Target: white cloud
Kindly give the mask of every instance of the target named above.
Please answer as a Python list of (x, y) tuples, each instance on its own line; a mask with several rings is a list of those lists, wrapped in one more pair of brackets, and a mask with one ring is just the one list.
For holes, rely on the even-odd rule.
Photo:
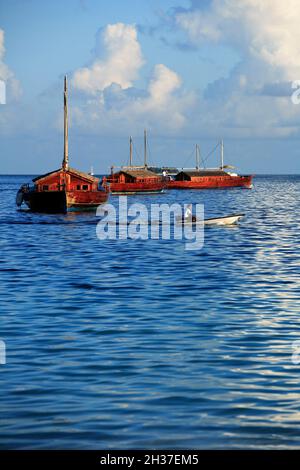
[(148, 87), (150, 96), (150, 105), (157, 106), (161, 106), (165, 104), (165, 103), (173, 92), (180, 87), (181, 83), (181, 79), (175, 72), (171, 70), (163, 64), (157, 64), (154, 69), (154, 75)]
[(203, 41), (210, 41), (227, 43), (240, 50), (243, 54), (261, 61), (272, 67), (276, 67), (281, 79), (292, 80), (296, 75), (300, 76), (299, 56), (300, 52), (300, 30), (299, 26), (300, 12), (300, 4), (298, 0), (212, 0), (208, 9), (194, 9), (176, 15), (177, 24), (186, 30), (192, 42), (199, 45)]
[[(101, 60), (96, 59), (89, 68), (82, 68), (74, 72), (71, 82), (74, 88), (81, 90), (81, 101), (80, 106), (75, 106), (72, 111), (74, 124), (90, 130), (110, 132), (116, 129), (120, 132), (129, 133), (149, 126), (154, 129), (170, 132), (180, 129), (186, 124), (185, 112), (193, 103), (193, 94), (187, 94), (181, 90), (181, 79), (178, 74), (163, 64), (155, 65), (152, 75), (144, 90), (134, 87), (135, 81), (144, 62), (135, 26), (118, 23), (114, 25), (108, 25), (101, 35), (101, 42), (96, 45), (96, 52), (106, 56)], [(82, 94), (89, 97), (83, 102)]]
[(5, 38), (4, 31), (0, 28), (0, 80), (4, 82), (1, 86), (2, 95), (4, 93), (4, 97), (2, 96), (1, 97), (5, 104), (0, 104), (0, 134), (3, 135), (15, 132), (20, 125), (24, 128), (25, 124), (29, 122), (27, 114), (25, 118), (19, 106), (19, 99), (22, 92), (20, 84), (11, 70), (4, 61), (5, 57), (5, 49), (4, 40)]
[(5, 51), (4, 38), (4, 31), (0, 28), (0, 79), (4, 81), (6, 85), (7, 97), (7, 105), (11, 101), (13, 101), (19, 98), (21, 94), (21, 89), (19, 81), (15, 78), (14, 74), (10, 69), (4, 62)]
[(90, 98), (78, 106), (73, 107), (71, 111), (74, 124), (87, 130), (99, 133), (111, 133), (117, 129), (118, 133), (129, 134), (133, 132), (141, 133), (145, 126), (156, 132), (174, 133), (183, 128), (187, 123), (186, 112), (193, 107), (195, 98), (194, 93), (184, 93), (179, 90), (181, 80), (177, 74), (161, 63), (154, 67), (153, 75), (149, 82), (147, 89), (141, 90), (134, 88), (123, 90), (120, 85), (113, 84), (97, 96)]
[(144, 62), (139, 43), (137, 39), (137, 33), (134, 26), (121, 23), (108, 25), (100, 35), (96, 49), (97, 54), (105, 55), (103, 59), (97, 57), (90, 66), (81, 68), (74, 73), (72, 82), (74, 87), (78, 89), (89, 93), (94, 94), (100, 91), (114, 83), (118, 84), (125, 89), (131, 86), (138, 77), (138, 72)]
[(138, 99), (133, 102), (129, 110), (136, 116), (137, 122), (141, 117), (150, 127), (161, 128), (168, 130), (177, 130), (183, 127), (187, 121), (185, 114), (189, 107), (193, 105), (193, 94), (184, 93), (176, 94), (181, 85), (181, 79), (179, 75), (161, 63), (154, 67), (153, 76), (149, 83), (146, 96)]
[[(299, 133), (299, 125), (295, 125), (299, 117), (300, 107), (292, 104), (287, 91), (290, 82), (300, 78), (300, 4), (298, 0), (213, 0), (204, 4), (200, 1), (194, 0), (190, 9), (175, 12), (175, 24), (187, 33), (190, 43), (200, 48), (205, 43), (232, 47), (242, 59), (232, 70), (229, 77), (222, 77), (208, 85), (201, 103), (202, 111), (207, 118), (202, 123), (209, 133), (212, 125), (217, 132), (237, 136), (284, 136)], [(278, 91), (285, 89), (284, 93)]]

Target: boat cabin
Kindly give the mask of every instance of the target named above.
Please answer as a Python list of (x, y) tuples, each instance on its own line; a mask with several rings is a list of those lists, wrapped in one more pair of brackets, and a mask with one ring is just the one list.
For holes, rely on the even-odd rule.
[(176, 180), (174, 181), (185, 181), (198, 182), (202, 181), (204, 177), (227, 176), (229, 175), (224, 171), (220, 169), (216, 169), (214, 170), (183, 170), (176, 175), (174, 179)]
[(122, 183), (149, 183), (161, 181), (161, 177), (155, 173), (146, 169), (123, 169), (118, 172), (111, 175), (111, 181)]
[(163, 167), (149, 167), (149, 170), (157, 174), (161, 175), (165, 172), (170, 176), (175, 176), (178, 172), (179, 171), (178, 168), (174, 167), (167, 167), (161, 166)]
[(61, 168), (54, 171), (37, 177), (33, 179), (36, 191), (40, 192), (53, 191), (98, 191), (99, 179), (93, 176), (79, 171), (71, 168), (64, 170)]

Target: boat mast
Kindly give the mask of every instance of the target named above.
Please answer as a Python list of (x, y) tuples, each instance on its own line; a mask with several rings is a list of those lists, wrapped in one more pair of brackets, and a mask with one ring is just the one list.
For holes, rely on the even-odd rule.
[(132, 149), (132, 138), (130, 135), (130, 161), (129, 165), (132, 166), (132, 152), (133, 154)]
[(224, 165), (224, 147), (223, 138), (221, 141), (221, 168), (223, 171)]
[(65, 75), (64, 80), (64, 156), (63, 160), (62, 165), (63, 170), (66, 171), (69, 169), (68, 146), (68, 119), (67, 98), (67, 78)]
[(200, 167), (199, 156), (199, 146), (200, 145), (196, 144), (196, 168), (198, 171)]
[(145, 128), (144, 133), (144, 165), (146, 169), (147, 167), (147, 133)]

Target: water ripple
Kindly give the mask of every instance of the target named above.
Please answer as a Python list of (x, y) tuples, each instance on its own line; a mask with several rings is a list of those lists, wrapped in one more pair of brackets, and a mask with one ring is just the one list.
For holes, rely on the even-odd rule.
[(299, 229), (300, 177), (257, 177), (253, 191), (175, 191), (159, 196), (132, 197), (132, 202), (160, 202), (205, 203), (206, 217), (242, 211), (247, 214), (241, 225), (233, 229), (213, 228), (206, 229), (204, 249), (197, 251), (185, 251), (183, 241), (149, 240), (98, 241), (95, 231), (96, 217), (91, 214), (45, 215), (16, 210), (14, 206), (15, 193), (25, 177), (0, 177), (0, 223), (1, 227), (0, 290), (0, 339), (5, 340), (7, 348), (7, 365), (0, 365), (1, 388), (0, 448), (22, 449), (173, 448), (299, 448), (300, 365), (292, 363), (293, 342), (300, 339), (299, 262)]

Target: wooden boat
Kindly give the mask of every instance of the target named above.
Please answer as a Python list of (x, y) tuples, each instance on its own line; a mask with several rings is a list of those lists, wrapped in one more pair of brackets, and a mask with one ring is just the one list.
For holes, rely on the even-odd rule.
[(234, 168), (228, 165), (224, 165), (224, 148), (223, 141), (221, 141), (221, 164), (219, 168), (200, 169), (199, 160), (199, 148), (196, 144), (196, 167), (193, 169), (188, 169), (180, 171), (175, 177), (168, 182), (168, 189), (202, 189), (227, 188), (240, 187), (250, 189), (252, 188), (252, 181), (253, 175), (240, 175), (226, 170)]
[(145, 130), (144, 133), (144, 166), (134, 166), (132, 160), (132, 139), (130, 136), (130, 161), (129, 166), (122, 166), (119, 172), (114, 172), (114, 167), (111, 168), (111, 174), (106, 179), (109, 185), (112, 194), (148, 194), (159, 193), (163, 191), (167, 184), (166, 179), (156, 173), (149, 170), (147, 162), (147, 135)]
[(165, 184), (161, 177), (145, 168), (122, 168), (118, 173), (113, 173), (107, 179), (112, 194), (137, 194), (158, 193), (162, 192), (165, 187)]
[(37, 212), (56, 213), (64, 213), (71, 210), (93, 210), (99, 205), (107, 201), (109, 194), (109, 189), (107, 185), (102, 186), (99, 179), (90, 174), (85, 173), (69, 167), (68, 146), (68, 124), (67, 101), (67, 80), (65, 76), (64, 83), (64, 156), (61, 168), (37, 177), (33, 179), (34, 186), (22, 185), (17, 194), (16, 202), (19, 207), (23, 202), (33, 211)]

